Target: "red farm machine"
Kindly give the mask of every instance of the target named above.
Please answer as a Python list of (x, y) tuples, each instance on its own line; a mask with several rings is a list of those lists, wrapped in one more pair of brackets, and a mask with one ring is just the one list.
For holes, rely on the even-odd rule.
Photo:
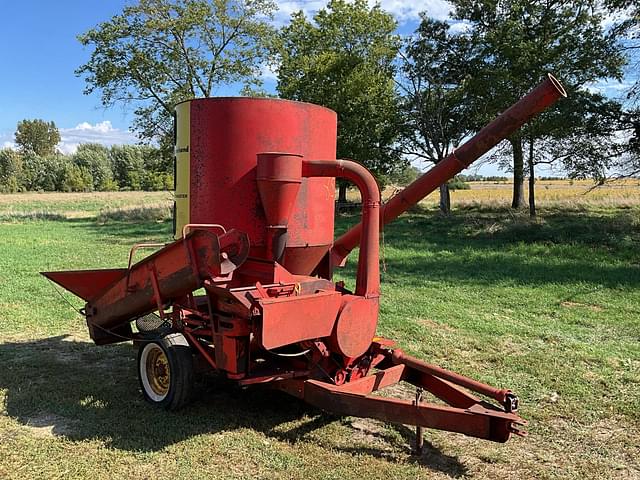
[[(565, 94), (559, 82), (552, 75), (449, 156), (383, 205), (372, 173), (356, 162), (336, 159), (337, 118), (335, 112), (315, 105), (277, 99), (209, 98), (187, 101), (176, 105), (176, 146), (175, 241), (165, 245), (136, 244), (132, 249), (128, 268), (53, 272), (43, 274), (87, 302), (83, 310), (91, 337), (98, 346), (131, 340), (139, 346), (138, 371), (143, 394), (150, 403), (174, 410), (189, 401), (196, 366), (203, 365), (244, 387), (267, 384), (329, 412), (418, 426), (445, 430), (503, 443), (526, 422), (517, 414), (518, 399), (510, 390), (495, 388), (404, 354), (392, 341), (376, 336), (380, 296), (379, 239), (381, 227), (399, 216)], [(335, 178), (347, 179), (358, 187), (362, 200), (362, 221), (334, 241)], [(443, 401), (430, 404), (417, 396), (410, 401), (373, 394), (403, 380)], [(355, 288), (331, 281), (333, 269), (343, 264), (351, 251), (359, 246)], [(161, 248), (132, 266), (134, 250), (152, 245)]]

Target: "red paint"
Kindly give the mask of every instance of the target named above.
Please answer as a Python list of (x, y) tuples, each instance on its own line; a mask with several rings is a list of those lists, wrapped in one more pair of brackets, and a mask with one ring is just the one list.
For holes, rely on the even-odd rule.
[[(357, 162), (335, 159), (336, 113), (314, 105), (271, 99), (226, 98), (193, 100), (190, 109), (190, 223), (184, 226), (183, 238), (170, 244), (127, 269), (45, 273), (49, 278), (87, 300), (85, 311), (92, 338), (99, 344), (116, 342), (133, 335), (129, 322), (156, 309), (174, 332), (182, 332), (201, 362), (245, 386), (266, 383), (331, 412), (452, 431), (504, 443), (512, 433), (523, 435), (518, 426), (527, 423), (516, 414), (517, 398), (508, 390), (493, 387), (391, 349), (393, 342), (375, 337), (378, 319), (380, 287), (379, 256), (379, 229), (475, 160), (565, 93), (551, 76), (457, 150), (381, 208), (379, 189), (372, 174)], [(362, 197), (362, 222), (333, 243), (335, 178), (347, 179), (356, 185)], [(332, 267), (341, 263), (355, 246), (360, 245), (354, 292), (331, 280)], [(374, 392), (403, 380), (419, 388), (413, 401), (373, 396)], [(448, 405), (422, 403), (422, 388)], [(466, 390), (493, 398), (500, 406), (491, 406)], [(194, 295), (203, 286), (207, 295)]]
[[(288, 152), (309, 159), (321, 159), (329, 163), (336, 158), (337, 117), (334, 111), (311, 104), (275, 99), (247, 98), (212, 98), (192, 100), (191, 104), (190, 137), (191, 174), (190, 201), (190, 223), (218, 223), (228, 229), (235, 228), (248, 234), (253, 255), (270, 260), (271, 256), (265, 252), (267, 241), (267, 222), (260, 199), (256, 181), (257, 154), (265, 152)], [(333, 241), (333, 222), (335, 197), (335, 180), (331, 178), (303, 179), (289, 219), (287, 249), (284, 266), (294, 274), (309, 274), (327, 252)]]
[(120, 279), (127, 273), (127, 269), (101, 269), (99, 270), (61, 271), (57, 272), (40, 272), (46, 277), (86, 301), (101, 293), (111, 284)]

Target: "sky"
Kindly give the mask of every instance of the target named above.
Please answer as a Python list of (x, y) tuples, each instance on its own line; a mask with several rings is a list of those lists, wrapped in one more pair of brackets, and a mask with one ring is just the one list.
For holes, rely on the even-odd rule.
[[(0, 148), (12, 146), (17, 122), (23, 119), (41, 118), (54, 121), (60, 130), (62, 141), (58, 148), (65, 153), (72, 153), (79, 143), (94, 142), (106, 144), (134, 143), (138, 140), (129, 130), (132, 119), (131, 110), (120, 106), (105, 108), (101, 105), (99, 94), (84, 95), (85, 82), (73, 72), (89, 59), (90, 51), (81, 45), (76, 36), (121, 12), (126, 2), (122, 0), (97, 1), (61, 0), (53, 2), (38, 0), (0, 0), (0, 6), (5, 20), (0, 31)], [(438, 18), (446, 18), (450, 8), (444, 0), (384, 0), (381, 5), (398, 19), (400, 33), (409, 33), (416, 28), (419, 11), (426, 11)], [(311, 14), (326, 4), (326, 0), (287, 0), (278, 2), (279, 8), (275, 22), (280, 25), (285, 23), (293, 12), (301, 10)], [(268, 76), (265, 80), (267, 90), (275, 87), (274, 78)], [(234, 91), (220, 91), (219, 94), (230, 95), (239, 93)]]
[[(102, 107), (98, 93), (84, 95), (85, 82), (73, 72), (89, 59), (90, 51), (81, 45), (76, 36), (121, 12), (126, 0), (93, 1), (67, 0), (52, 1), (34, 0), (0, 0), (0, 5), (4, 20), (0, 35), (0, 148), (12, 146), (17, 122), (23, 119), (41, 118), (48, 121), (54, 121), (60, 130), (62, 141), (58, 148), (65, 153), (73, 153), (79, 143), (95, 142), (107, 145), (137, 142), (137, 138), (129, 130), (133, 116), (130, 109), (119, 106), (107, 108)], [(433, 18), (446, 19), (451, 8), (445, 0), (381, 0), (382, 8), (394, 15), (398, 21), (399, 34), (408, 34), (415, 30), (420, 12), (425, 11)], [(292, 12), (302, 10), (311, 15), (326, 4), (326, 0), (280, 0), (275, 22), (279, 25), (286, 23)], [(615, 92), (622, 85), (603, 83), (590, 88)], [(274, 89), (275, 83), (272, 75), (265, 76), (265, 89)], [(225, 95), (235, 95), (236, 91), (219, 91)]]

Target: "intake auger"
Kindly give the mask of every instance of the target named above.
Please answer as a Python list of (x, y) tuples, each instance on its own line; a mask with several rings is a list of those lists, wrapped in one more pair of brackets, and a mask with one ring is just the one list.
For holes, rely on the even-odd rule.
[[(135, 264), (122, 269), (46, 272), (45, 276), (86, 300), (85, 314), (91, 337), (99, 346), (131, 339), (139, 346), (138, 367), (142, 391), (148, 401), (174, 410), (189, 400), (194, 365), (205, 365), (241, 385), (268, 384), (323, 409), (337, 413), (457, 432), (504, 443), (525, 421), (517, 415), (518, 399), (509, 389), (498, 389), (404, 354), (391, 340), (375, 336), (379, 310), (379, 229), (465, 168), (566, 93), (552, 75), (440, 163), (382, 206), (375, 178), (357, 162), (335, 159), (337, 121), (335, 112), (315, 105), (284, 100), (241, 98), (205, 98), (179, 103), (176, 108), (176, 144), (175, 241)], [(334, 198), (336, 177), (355, 183), (362, 196), (362, 222), (334, 241)], [(426, 403), (420, 395), (410, 401), (377, 396), (372, 393), (403, 380), (441, 399), (445, 404)], [(356, 246), (360, 246), (354, 290), (332, 280), (332, 273)], [(470, 392), (491, 398), (495, 403), (488, 403)]]

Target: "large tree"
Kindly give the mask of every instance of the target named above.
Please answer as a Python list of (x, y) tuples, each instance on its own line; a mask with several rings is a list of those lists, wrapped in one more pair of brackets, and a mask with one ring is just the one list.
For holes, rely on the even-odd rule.
[[(571, 94), (589, 82), (607, 78), (621, 78), (625, 58), (614, 35), (604, 31), (600, 3), (596, 0), (453, 0), (456, 19), (467, 21), (477, 39), (484, 49), (484, 61), (474, 77), (475, 95), (483, 105), (475, 110), (486, 113), (485, 118), (477, 118), (481, 123), (516, 101), (539, 82), (546, 72), (553, 72), (565, 85)], [(527, 144), (530, 152), (535, 152), (535, 141), (550, 134), (556, 123), (549, 120), (557, 110), (552, 109), (540, 116), (532, 123), (509, 138), (513, 159), (514, 187), (512, 206), (518, 208), (524, 205), (524, 191), (523, 187), (525, 158), (524, 148)], [(530, 176), (533, 169), (530, 164)]]
[(272, 31), (269, 21), (276, 6), (271, 0), (140, 0), (123, 8), (122, 13), (79, 36), (80, 43), (92, 49), (90, 60), (76, 71), (78, 75), (84, 76), (87, 84), (85, 93), (100, 91), (105, 107), (119, 103), (135, 105), (134, 128), (143, 139), (171, 138), (173, 108), (177, 102), (197, 97), (210, 97), (220, 86), (236, 84), (251, 85), (260, 83), (262, 66), (267, 54), (267, 43)]
[[(319, 10), (311, 21), (301, 12), (294, 13), (290, 23), (280, 31), (278, 54), (278, 92), (284, 98), (315, 103), (335, 110), (338, 114), (338, 138), (337, 153), (339, 157), (353, 158), (363, 163), (380, 178), (401, 166), (402, 162), (399, 153), (392, 148), (398, 136), (399, 118), (394, 82), (394, 63), (399, 47), (399, 38), (395, 33), (396, 23), (393, 17), (378, 6), (369, 7), (366, 0), (356, 0), (352, 3), (342, 0), (331, 0), (325, 8)], [(339, 200), (345, 201), (346, 186), (341, 184)]]
[(622, 151), (613, 168), (619, 176), (640, 175), (640, 3), (636, 0), (605, 0), (608, 8), (612, 10), (612, 17), (619, 19), (611, 29), (622, 38), (623, 48), (629, 58), (629, 65), (627, 71), (629, 87), (626, 93), (625, 110), (621, 116), (620, 128), (617, 137), (624, 139)]
[[(531, 217), (536, 217), (535, 184), (535, 171), (537, 166), (541, 165), (558, 169), (572, 178), (591, 178), (598, 182), (603, 182), (623, 151), (623, 147), (617, 139), (623, 113), (621, 104), (600, 94), (581, 89), (573, 91), (569, 97), (560, 102), (557, 108), (547, 114), (544, 123), (533, 122), (523, 129), (522, 143), (524, 148), (524, 157), (529, 179), (529, 210)], [(508, 148), (499, 149), (493, 156), (504, 166), (509, 165), (513, 155), (511, 143)]]
[(114, 190), (118, 187), (113, 178), (112, 167), (109, 155), (109, 150), (104, 145), (92, 143), (80, 144), (77, 150), (73, 157), (73, 163), (86, 171), (91, 175), (93, 183), (92, 188), (98, 191)]
[(629, 98), (635, 107), (640, 107), (640, 3), (636, 0), (605, 0), (605, 5), (610, 10), (611, 17), (617, 20), (612, 27), (612, 31), (623, 39), (623, 49), (628, 54), (630, 61), (630, 75), (631, 87), (627, 93)]
[(14, 193), (19, 190), (20, 186), (23, 168), (22, 156), (16, 151), (9, 148), (0, 149), (0, 192), (5, 193)]
[(23, 153), (34, 153), (39, 156), (54, 155), (57, 145), (61, 139), (58, 129), (53, 121), (48, 122), (41, 119), (35, 119), (33, 120), (23, 120), (18, 122), (15, 134), (15, 142)]
[[(404, 125), (401, 143), (401, 151), (405, 154), (424, 160), (437, 163), (446, 158), (472, 130), (473, 126), (470, 121), (469, 103), (466, 97), (469, 77), (474, 71), (475, 47), (472, 36), (452, 33), (448, 23), (432, 19), (422, 14), (421, 22), (413, 36), (407, 39), (404, 51), (401, 55), (401, 72), (399, 86), (402, 98)], [(444, 183), (440, 188), (440, 210), (446, 214), (450, 212), (450, 197), (448, 184)]]

